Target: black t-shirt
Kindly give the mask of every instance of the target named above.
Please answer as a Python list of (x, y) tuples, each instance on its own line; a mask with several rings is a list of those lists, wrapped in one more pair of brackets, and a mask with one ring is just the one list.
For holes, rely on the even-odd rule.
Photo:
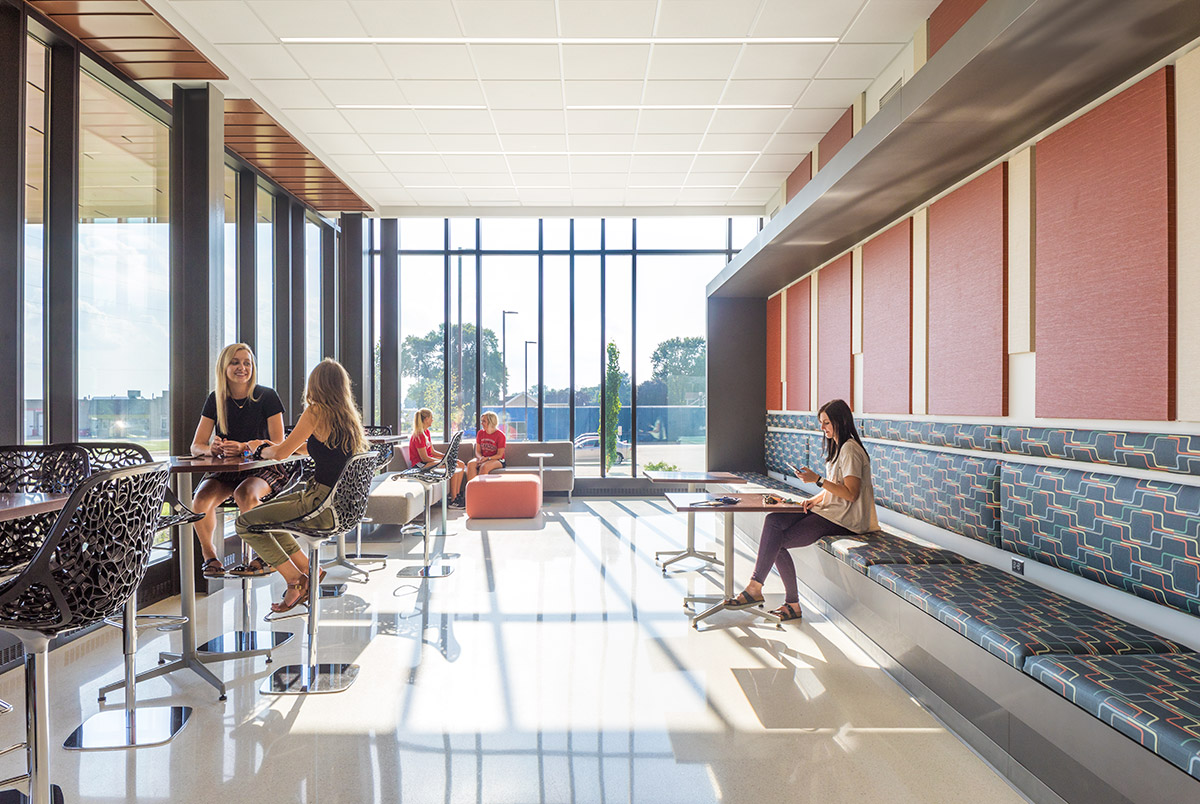
[[(259, 385), (251, 396), (245, 399), (229, 399), (226, 409), (226, 418), (229, 429), (228, 434), (221, 431), (219, 424), (215, 426), (217, 436), (223, 439), (231, 439), (242, 442), (269, 438), (268, 420), (274, 415), (284, 413), (284, 407), (277, 393), (271, 388)], [(210, 392), (203, 408), (202, 415), (218, 422), (215, 392)]]

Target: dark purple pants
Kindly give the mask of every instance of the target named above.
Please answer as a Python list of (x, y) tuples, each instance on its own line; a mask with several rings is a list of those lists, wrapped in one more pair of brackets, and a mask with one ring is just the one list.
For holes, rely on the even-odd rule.
[(785, 603), (799, 603), (796, 571), (788, 548), (809, 546), (824, 536), (849, 533), (844, 527), (828, 520), (813, 512), (803, 513), (772, 513), (767, 516), (763, 526), (755, 569), (751, 578), (760, 583), (764, 583), (772, 566), (777, 567), (785, 587)]

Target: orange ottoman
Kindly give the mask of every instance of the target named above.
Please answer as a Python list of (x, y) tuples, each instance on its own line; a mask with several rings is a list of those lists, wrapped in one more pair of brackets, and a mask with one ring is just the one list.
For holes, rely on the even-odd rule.
[(472, 479), (466, 486), (466, 511), (469, 518), (534, 518), (541, 507), (542, 493), (540, 478), (535, 474), (505, 474), (501, 475), (485, 475)]

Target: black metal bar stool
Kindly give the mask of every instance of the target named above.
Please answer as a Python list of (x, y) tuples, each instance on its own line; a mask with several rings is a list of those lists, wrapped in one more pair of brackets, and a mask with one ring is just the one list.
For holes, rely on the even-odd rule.
[[(325, 562), (324, 567), (339, 566), (347, 569), (364, 581), (369, 577), (369, 573), (383, 568), (386, 564), (387, 555), (378, 553), (364, 554), (362, 550), (362, 538), (363, 526), (375, 524), (370, 517), (364, 516), (355, 530), (356, 536), (355, 553), (346, 553), (346, 534), (341, 534), (337, 539), (335, 557)], [(376, 473), (386, 468), (393, 458), (395, 445), (389, 442), (370, 445), (376, 456)], [(369, 436), (392, 436), (391, 425), (364, 425), (364, 432)]]
[[(252, 526), (249, 530), (259, 533), (284, 531), (295, 537), (307, 549), (310, 575), (308, 605), (308, 632), (307, 661), (302, 665), (290, 665), (277, 669), (261, 688), (264, 694), (330, 693), (343, 691), (355, 681), (359, 669), (357, 665), (346, 663), (317, 664), (320, 589), (319, 588), (320, 546), (328, 539), (343, 535), (359, 523), (366, 509), (371, 481), (375, 471), (375, 452), (362, 452), (350, 458), (326, 500), (314, 511), (296, 520)], [(327, 511), (332, 513), (333, 524), (327, 527), (314, 527), (316, 520)]]
[[(25, 652), (28, 773), (0, 781), (2, 785), (29, 779), (29, 801), (40, 804), (62, 801), (61, 789), (52, 788), (47, 765), (49, 741), (48, 651), (51, 639), (58, 634), (93, 625), (116, 613), (135, 593), (145, 574), (168, 482), (168, 469), (165, 462), (97, 473), (80, 482), (45, 539), (31, 556), (0, 552), (0, 629), (12, 631), (22, 642)], [(27, 800), (17, 789), (0, 792), (0, 804)]]

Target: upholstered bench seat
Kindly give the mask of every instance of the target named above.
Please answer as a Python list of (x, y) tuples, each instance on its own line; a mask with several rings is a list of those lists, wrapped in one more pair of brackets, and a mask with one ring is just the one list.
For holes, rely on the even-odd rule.
[(1043, 656), (1030, 659), (1025, 670), (1043, 684), (1194, 777), (1200, 780), (1200, 657), (1195, 654), (1175, 655), (1103, 656)]
[(868, 576), (1016, 668), (1022, 670), (1029, 657), (1046, 654), (1116, 655), (1188, 652), (1186, 648), (1150, 632), (987, 565), (876, 565), (868, 569)]
[(970, 564), (974, 562), (952, 551), (920, 543), (905, 537), (882, 530), (856, 535), (836, 535), (823, 538), (817, 542), (817, 546), (866, 575), (869, 567), (877, 564), (904, 565), (935, 564)]
[(538, 475), (534, 474), (490, 474), (474, 478), (466, 485), (466, 511), (469, 518), (476, 519), (532, 518), (538, 514), (542, 501), (542, 488)]
[[(365, 515), (378, 525), (387, 524), (405, 524), (423, 514), (425, 487), (419, 481), (401, 476), (395, 472), (389, 472), (374, 478)], [(440, 484), (430, 488), (431, 504), (438, 502), (441, 498)]]
[(735, 491), (751, 493), (767, 490), (777, 491), (794, 495), (805, 496), (805, 492), (801, 489), (761, 473), (747, 472), (734, 472), (734, 474), (747, 480), (747, 484), (737, 486)]

